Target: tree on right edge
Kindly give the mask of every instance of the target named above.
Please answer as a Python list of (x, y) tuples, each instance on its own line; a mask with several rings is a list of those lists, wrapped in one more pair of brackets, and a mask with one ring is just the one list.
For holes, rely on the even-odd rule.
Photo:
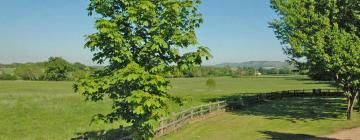
[(273, 27), (276, 37), (280, 40), (285, 52), (289, 57), (290, 61), (300, 65), (305, 66), (310, 70), (330, 73), (333, 78), (336, 82), (337, 86), (343, 89), (348, 99), (347, 115), (347, 119), (350, 120), (352, 115), (353, 107), (360, 90), (360, 29), (360, 1), (356, 0), (271, 0), (271, 6), (279, 16), (269, 24), (271, 29)]

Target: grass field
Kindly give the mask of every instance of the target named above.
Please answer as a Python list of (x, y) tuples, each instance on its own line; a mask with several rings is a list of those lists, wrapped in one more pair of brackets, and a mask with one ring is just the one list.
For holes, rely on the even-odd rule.
[[(84, 102), (84, 98), (80, 95), (74, 93), (72, 89), (72, 82), (57, 82), (35, 81), (0, 81), (0, 139), (68, 139), (76, 137), (81, 134), (87, 132), (99, 132), (102, 130), (107, 130), (112, 128), (116, 128), (119, 124), (104, 124), (100, 122), (90, 125), (89, 124), (92, 116), (97, 113), (106, 112), (110, 111), (110, 101), (104, 101), (96, 103), (90, 102)], [(215, 89), (208, 89), (205, 84), (206, 78), (187, 78), (171, 79), (172, 87), (169, 94), (188, 98), (187, 104), (181, 107), (177, 106), (172, 106), (171, 110), (175, 112), (188, 107), (208, 102), (207, 100), (229, 95), (245, 93), (252, 93), (296, 89), (330, 88), (329, 83), (316, 82), (308, 80), (303, 77), (275, 77), (271, 78), (267, 77), (249, 78), (230, 78), (224, 77), (222, 78), (216, 78), (217, 85)], [(256, 118), (261, 120), (270, 126), (264, 128), (264, 130), (272, 131), (271, 123), (276, 123), (267, 119), (265, 115), (244, 114), (241, 111), (236, 113), (229, 113), (189, 126), (178, 134), (182, 134), (191, 131), (204, 124), (203, 129), (216, 129), (216, 127), (210, 127), (211, 121), (223, 120), (222, 117), (229, 120), (229, 123), (235, 125), (236, 120), (243, 120), (249, 122), (247, 129), (251, 130), (250, 127), (252, 123), (256, 124)], [(340, 121), (338, 119), (329, 119), (328, 122), (341, 124), (346, 126), (353, 123)], [(324, 129), (330, 131), (340, 128), (340, 126), (332, 125)], [(229, 124), (228, 129), (229, 130), (238, 128), (240, 132), (241, 127), (233, 127)], [(280, 119), (278, 124), (286, 124), (287, 120)], [(307, 127), (306, 131), (317, 130), (317, 128)], [(328, 132), (324, 131), (313, 134), (319, 134)], [(279, 129), (286, 129), (286, 127), (279, 127)], [(195, 133), (201, 131), (194, 131), (190, 136)]]

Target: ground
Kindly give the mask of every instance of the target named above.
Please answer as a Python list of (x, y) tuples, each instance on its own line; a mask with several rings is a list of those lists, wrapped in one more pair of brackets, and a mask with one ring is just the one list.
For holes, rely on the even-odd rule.
[(337, 139), (352, 140), (356, 140), (360, 139), (360, 128), (352, 128), (354, 129), (349, 129), (337, 132), (330, 135), (325, 136), (326, 138), (333, 139)]
[[(72, 89), (72, 82), (24, 81), (0, 81), (0, 139), (68, 139), (77, 137), (85, 133), (94, 134), (117, 127), (120, 122), (112, 125), (96, 122), (90, 125), (91, 118), (95, 114), (110, 111), (110, 103), (108, 100), (96, 103), (90, 102), (84, 102), (84, 98), (80, 95), (74, 93)], [(268, 77), (246, 78), (234, 78), (225, 77), (221, 78), (216, 78), (217, 86), (213, 89), (207, 88), (205, 82), (208, 78), (187, 78), (171, 79), (172, 87), (169, 94), (176, 96), (186, 97), (187, 103), (183, 107), (173, 105), (171, 109), (174, 112), (196, 105), (206, 103), (213, 99), (235, 94), (264, 92), (295, 89), (332, 88), (329, 82), (317, 82), (309, 80), (303, 77)], [(265, 117), (269, 114), (258, 115), (246, 113), (246, 110), (236, 112), (228, 112), (223, 115), (212, 118), (207, 121), (199, 122), (188, 126), (179, 132), (179, 134), (184, 134), (195, 128), (205, 124), (201, 129), (205, 131), (224, 129), (218, 125), (211, 126), (207, 124), (212, 121), (219, 121), (230, 120), (229, 124), (220, 123), (228, 127), (218, 134), (225, 134), (227, 130), (232, 131), (245, 132), (244, 128), (250, 130), (249, 137), (256, 136), (258, 132), (255, 131), (258, 124), (257, 119), (260, 119), (264, 127), (264, 131), (279, 132), (283, 129), (287, 129), (286, 125), (282, 128), (282, 124), (292, 125), (288, 119), (275, 119), (275, 121)], [(357, 118), (350, 122), (337, 118), (318, 119), (320, 121), (310, 121), (309, 127), (304, 127), (298, 132), (311, 135), (320, 135), (347, 127), (351, 127), (357, 125)], [(327, 123), (332, 124), (327, 127), (323, 127), (324, 131), (318, 132), (317, 123)], [(232, 120), (240, 120), (248, 122), (243, 124), (235, 124)], [(190, 135), (198, 136), (194, 133), (203, 131), (195, 131)], [(302, 121), (297, 121), (295, 124), (302, 124)], [(276, 130), (273, 125), (280, 125)], [(228, 133), (235, 136), (236, 134)], [(288, 116), (290, 118), (295, 116)]]

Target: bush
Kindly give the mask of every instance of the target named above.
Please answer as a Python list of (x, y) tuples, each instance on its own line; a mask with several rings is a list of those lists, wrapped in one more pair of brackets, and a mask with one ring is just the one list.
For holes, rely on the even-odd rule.
[(64, 59), (60, 57), (50, 57), (46, 65), (45, 76), (46, 80), (55, 81), (69, 80), (72, 78), (70, 77), (69, 76), (70, 72), (74, 71), (73, 70), (72, 64), (68, 62)]
[(21, 65), (15, 69), (15, 74), (21, 78), (21, 79), (26, 80), (41, 80), (43, 78), (44, 74), (43, 70), (38, 66), (33, 65), (29, 64), (25, 64)]
[(17, 76), (16, 75), (8, 74), (3, 72), (1, 73), (0, 74), (0, 80), (17, 80)]
[(89, 74), (90, 70), (78, 70), (73, 72), (72, 71), (71, 76), (67, 76), (69, 77), (69, 80), (79, 80), (84, 78)]
[(210, 88), (215, 88), (216, 86), (216, 80), (214, 78), (210, 78), (206, 81), (206, 85)]

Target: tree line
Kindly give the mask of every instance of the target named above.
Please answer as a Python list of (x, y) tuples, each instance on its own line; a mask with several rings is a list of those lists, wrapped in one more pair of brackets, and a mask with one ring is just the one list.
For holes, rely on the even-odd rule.
[(206, 66), (199, 67), (195, 67), (187, 71), (181, 72), (176, 71), (176, 72), (170, 74), (166, 77), (217, 77), (228, 76), (236, 78), (238, 77), (249, 76), (270, 75), (280, 75), (299, 74), (305, 74), (304, 72), (300, 73), (288, 67), (282, 67), (278, 68), (274, 67), (262, 67), (258, 68), (250, 67), (234, 67), (226, 66), (222, 67)]
[[(87, 75), (95, 71), (96, 68), (87, 66), (78, 62), (74, 63), (71, 63), (60, 57), (50, 57), (48, 61), (42, 62), (30, 63), (26, 63), (0, 64), (0, 80), (43, 80), (56, 81), (73, 80), (77, 80), (83, 78)], [(165, 76), (169, 78), (192, 77), (219, 77), (228, 76), (236, 78), (246, 76), (273, 75), (280, 75), (297, 74), (292, 68), (286, 67), (274, 68), (276, 67), (262, 67), (258, 68), (250, 67), (236, 67), (226, 66), (222, 67), (206, 66), (198, 66), (185, 71), (175, 71), (170, 73)], [(7, 71), (3, 69), (11, 69)], [(300, 74), (306, 74), (305, 72)]]
[(96, 69), (85, 65), (78, 62), (74, 63), (70, 63), (61, 57), (50, 57), (47, 61), (43, 62), (29, 63), (24, 63), (2, 64), (0, 66), (0, 80), (45, 80), (54, 81), (75, 80), (84, 78), (93, 71)]
[[(30, 63), (22, 63), (4, 64), (0, 64), (0, 80), (43, 80), (54, 81), (77, 80), (83, 78), (88, 75), (96, 71), (96, 69), (100, 69), (103, 67), (93, 67), (87, 66), (78, 62), (72, 63), (67, 61), (61, 57), (51, 57), (47, 60), (49, 61)], [(304, 69), (300, 71), (295, 70), (289, 67), (261, 67), (257, 68), (251, 67), (232, 67), (227, 65), (223, 67), (207, 66), (197, 66), (185, 71), (174, 71), (165, 75), (165, 77), (170, 78), (178, 78), (201, 77), (222, 77), (227, 76), (235, 78), (250, 76), (269, 75), (282, 75), (299, 74), (303, 75), (307, 74), (311, 78), (315, 80), (325, 80), (330, 81), (330, 74), (324, 73), (320, 74), (310, 70)]]

